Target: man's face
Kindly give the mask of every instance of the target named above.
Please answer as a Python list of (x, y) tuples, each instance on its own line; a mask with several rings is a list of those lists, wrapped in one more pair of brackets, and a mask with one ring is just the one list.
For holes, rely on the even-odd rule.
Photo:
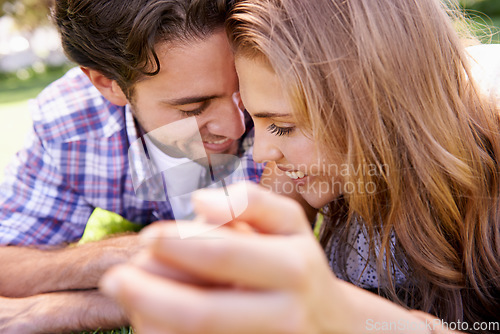
[(238, 81), (234, 66), (234, 59), (224, 31), (217, 31), (205, 39), (182, 42), (157, 44), (156, 51), (160, 62), (161, 70), (156, 76), (146, 77), (135, 84), (131, 107), (134, 115), (145, 132), (150, 134), (150, 138), (166, 153), (175, 157), (187, 156), (192, 159), (197, 159), (210, 154), (235, 154), (238, 146), (238, 140), (245, 131), (243, 112), (237, 107), (239, 101)]

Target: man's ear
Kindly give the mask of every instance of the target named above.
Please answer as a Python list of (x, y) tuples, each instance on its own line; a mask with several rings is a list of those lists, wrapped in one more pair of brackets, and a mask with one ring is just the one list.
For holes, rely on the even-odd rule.
[(128, 100), (126, 96), (116, 81), (108, 78), (104, 75), (98, 71), (87, 68), (81, 67), (81, 70), (85, 73), (92, 83), (99, 91), (105, 98), (115, 105), (124, 106), (128, 104)]

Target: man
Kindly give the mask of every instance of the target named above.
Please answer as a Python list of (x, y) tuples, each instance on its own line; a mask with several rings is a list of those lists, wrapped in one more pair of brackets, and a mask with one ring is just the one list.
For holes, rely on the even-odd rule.
[[(223, 28), (227, 1), (201, 0), (57, 0), (53, 12), (53, 17), (60, 31), (65, 52), (82, 68), (71, 70), (67, 75), (50, 86), (32, 103), (33, 131), (29, 142), (10, 167), (0, 193), (0, 244), (9, 247), (0, 247), (0, 316), (0, 332), (57, 332), (74, 330), (117, 327), (129, 323), (121, 309), (95, 290), (98, 280), (109, 267), (129, 260), (141, 247), (136, 235), (126, 235), (76, 247), (62, 247), (79, 239), (93, 210), (98, 207), (120, 214), (128, 220), (145, 225), (155, 221), (175, 218), (172, 201), (151, 199), (139, 196), (129, 168), (129, 147), (143, 138), (149, 138), (143, 149), (151, 148), (158, 136), (142, 136), (169, 124), (195, 119), (204, 150), (208, 156), (241, 154), (244, 148), (251, 145), (243, 113), (238, 107), (238, 82), (234, 68), (233, 59)], [(249, 179), (257, 182), (263, 170), (249, 159), (243, 158), (243, 168), (247, 170)], [(169, 143), (163, 152), (175, 152), (170, 158), (188, 159), (192, 157), (179, 145)], [(31, 245), (55, 246), (44, 251)]]

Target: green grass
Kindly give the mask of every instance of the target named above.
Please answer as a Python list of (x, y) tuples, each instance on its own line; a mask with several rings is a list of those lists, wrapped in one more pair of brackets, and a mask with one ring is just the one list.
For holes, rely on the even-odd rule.
[[(22, 148), (32, 123), (28, 110), (28, 104), (26, 100), (23, 100), (18, 102), (0, 103), (0, 179), (0, 183), (3, 180), (5, 168), (12, 159), (16, 152)], [(0, 95), (4, 93), (0, 91)]]
[(68, 64), (63, 66), (55, 67), (48, 67), (43, 73), (38, 73), (31, 69), (24, 71), (24, 74), (28, 76), (25, 80), (19, 79), (16, 73), (0, 73), (0, 107), (4, 104), (24, 101), (34, 97), (44, 89), (47, 85), (60, 77), (70, 68), (75, 65)]
[(50, 83), (61, 77), (72, 65), (67, 65), (58, 67), (48, 68), (42, 73), (37, 73), (32, 69), (27, 70), (23, 73), (27, 78), (24, 80), (19, 79), (16, 73), (0, 73), (0, 178), (0, 182), (3, 180), (4, 170), (16, 152), (21, 149), (25, 141), (25, 138), (31, 126), (31, 119), (28, 110), (28, 100), (35, 97)]

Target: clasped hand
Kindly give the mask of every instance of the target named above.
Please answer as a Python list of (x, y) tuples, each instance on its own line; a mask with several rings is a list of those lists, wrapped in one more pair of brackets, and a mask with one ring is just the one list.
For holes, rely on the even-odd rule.
[[(342, 332), (342, 327), (348, 325), (347, 315), (342, 306), (342, 295), (338, 289), (338, 281), (331, 272), (324, 253), (315, 238), (301, 207), (293, 200), (267, 192), (259, 187), (246, 184), (233, 186), (233, 193), (248, 195), (248, 206), (236, 220), (202, 235), (187, 239), (180, 239), (176, 225), (170, 222), (152, 225), (141, 233), (143, 240), (149, 247), (130, 263), (112, 269), (105, 277), (101, 285), (104, 292), (118, 299), (124, 306), (135, 329), (141, 333), (239, 333), (303, 333)], [(224, 192), (216, 190), (202, 190), (193, 197), (195, 209), (201, 220), (210, 223), (218, 220), (224, 213), (222, 209), (227, 201)]]

